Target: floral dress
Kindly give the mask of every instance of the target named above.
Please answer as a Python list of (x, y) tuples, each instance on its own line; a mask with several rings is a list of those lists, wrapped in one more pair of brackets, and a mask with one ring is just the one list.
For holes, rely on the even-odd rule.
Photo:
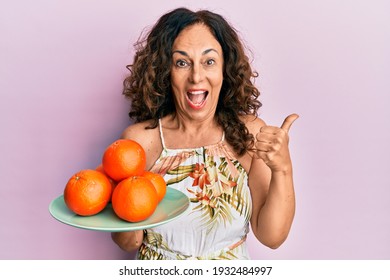
[(170, 149), (165, 146), (162, 129), (160, 120), (160, 133), (163, 151), (151, 170), (162, 175), (166, 181), (168, 187), (181, 191), (190, 198), (190, 206), (186, 213), (175, 220), (163, 225), (144, 231), (144, 240), (137, 253), (138, 259), (249, 259), (245, 240), (248, 232), (252, 206), (247, 174), (224, 141), (224, 135), (220, 142), (209, 146), (185, 149)]

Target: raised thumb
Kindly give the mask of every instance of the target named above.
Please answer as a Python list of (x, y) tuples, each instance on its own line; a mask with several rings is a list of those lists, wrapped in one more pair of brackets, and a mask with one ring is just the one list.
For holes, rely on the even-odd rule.
[(292, 115), (287, 116), (283, 122), (283, 125), (282, 123), (281, 128), (285, 130), (287, 132), (289, 132), (291, 126), (295, 120), (299, 118), (299, 115), (295, 114), (290, 114)]

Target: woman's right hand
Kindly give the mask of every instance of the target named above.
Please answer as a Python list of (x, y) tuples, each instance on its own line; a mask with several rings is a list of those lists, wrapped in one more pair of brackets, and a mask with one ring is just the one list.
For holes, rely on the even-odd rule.
[(139, 231), (119, 232), (112, 232), (111, 235), (113, 241), (123, 250), (129, 252), (133, 251), (138, 249), (142, 243), (144, 235), (144, 234), (143, 230), (137, 230)]

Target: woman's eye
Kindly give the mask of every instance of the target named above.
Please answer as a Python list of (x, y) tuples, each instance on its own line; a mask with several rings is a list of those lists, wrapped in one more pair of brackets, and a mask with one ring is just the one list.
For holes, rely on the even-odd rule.
[(206, 65), (209, 66), (214, 65), (215, 64), (215, 60), (214, 59), (210, 59), (206, 61)]
[(188, 66), (188, 63), (186, 61), (182, 60), (178, 60), (176, 63), (176, 67), (177, 66), (182, 68)]

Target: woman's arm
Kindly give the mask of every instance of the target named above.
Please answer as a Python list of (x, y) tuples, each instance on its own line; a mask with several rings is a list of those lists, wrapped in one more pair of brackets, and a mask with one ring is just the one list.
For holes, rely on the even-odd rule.
[(291, 115), (286, 119), (281, 128), (269, 126), (267, 126), (261, 120), (257, 120), (255, 126), (258, 133), (254, 133), (256, 139), (255, 145), (256, 151), (253, 153), (251, 165), (249, 172), (249, 183), (253, 204), (253, 208), (251, 220), (252, 231), (258, 240), (268, 247), (276, 249), (284, 242), (288, 235), (292, 224), (295, 212), (295, 198), (293, 180), (292, 164), (288, 147), (288, 131), (292, 123), (299, 116), (295, 115)]

